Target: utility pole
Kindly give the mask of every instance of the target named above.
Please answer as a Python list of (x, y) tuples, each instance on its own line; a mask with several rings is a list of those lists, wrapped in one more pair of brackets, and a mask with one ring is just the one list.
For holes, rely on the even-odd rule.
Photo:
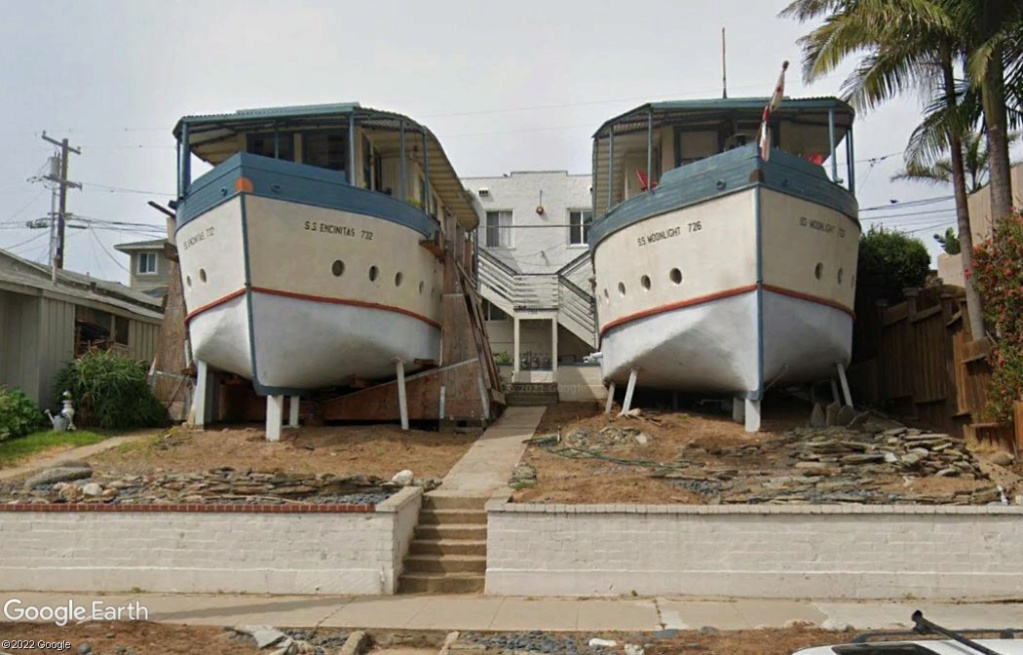
[(59, 204), (57, 216), (57, 247), (51, 268), (51, 275), (55, 280), (57, 268), (64, 269), (64, 255), (67, 195), (68, 188), (82, 189), (82, 185), (68, 180), (69, 153), (81, 155), (81, 150), (70, 146), (67, 138), (58, 141), (46, 135), (44, 130), (42, 139), (60, 148), (59, 173), (55, 175), (53, 171), (45, 178), (59, 185)]

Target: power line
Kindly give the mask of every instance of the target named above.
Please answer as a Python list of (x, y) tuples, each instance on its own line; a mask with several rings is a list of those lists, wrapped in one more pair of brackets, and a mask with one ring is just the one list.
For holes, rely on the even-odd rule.
[(130, 275), (130, 271), (120, 262), (112, 255), (103, 243), (99, 240), (94, 231), (90, 230), (90, 234), (95, 242), (99, 245), (102, 251), (119, 267), (123, 270)]
[(177, 194), (159, 191), (145, 190), (130, 188), (114, 186), (88, 182), (81, 183), (87, 187), (92, 187), (112, 192), (135, 193), (140, 194), (172, 197)]
[(45, 236), (47, 236), (46, 233), (41, 233), (32, 237), (27, 240), (6, 248), (8, 250), (12, 251), (39, 239)]

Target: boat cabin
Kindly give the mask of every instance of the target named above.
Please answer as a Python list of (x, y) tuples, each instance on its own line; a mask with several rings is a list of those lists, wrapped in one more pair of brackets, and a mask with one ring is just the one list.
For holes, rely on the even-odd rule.
[(444, 231), (444, 217), (456, 217), (460, 229), (467, 231), (475, 229), (479, 220), (476, 210), (436, 137), (425, 127), (402, 115), (362, 107), (355, 103), (241, 110), (228, 114), (185, 116), (173, 130), (178, 142), (178, 197), (186, 197), (192, 182), (191, 155), (214, 167), (241, 153), (334, 171), (339, 181), (404, 201), (435, 219)]
[[(672, 101), (645, 104), (606, 122), (593, 137), (593, 189), (595, 216), (600, 216), (618, 204), (655, 187), (664, 172), (740, 147), (758, 145), (762, 117), (769, 98), (735, 98), (727, 99)], [(772, 112), (770, 122), (771, 146), (823, 166), (830, 174), (830, 179), (851, 191), (855, 188), (852, 128), (854, 113), (851, 107), (837, 98), (786, 99)], [(845, 179), (839, 177), (838, 158), (845, 162)], [(844, 156), (837, 151), (843, 140), (845, 145)]]

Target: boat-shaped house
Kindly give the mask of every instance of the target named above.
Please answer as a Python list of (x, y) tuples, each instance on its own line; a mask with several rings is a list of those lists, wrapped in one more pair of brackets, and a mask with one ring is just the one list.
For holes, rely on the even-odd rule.
[[(474, 200), (465, 191), (437, 138), (425, 127), (402, 115), (348, 104), (239, 110), (231, 114), (186, 116), (177, 125), (179, 183), (175, 233), (192, 352), (201, 369), (208, 367), (250, 380), (257, 394), (268, 396), (268, 436), (276, 436), (285, 395), (292, 397), (292, 422), (298, 417), (298, 397), (322, 389), (351, 387), (389, 378), (401, 380), (404, 401), (404, 375), (449, 364), (457, 354), (443, 340), (461, 341), (468, 307), (462, 295), (453, 300), (454, 313), (446, 311), (444, 295), (460, 290), (457, 269), (471, 266), (469, 234), (479, 222)], [(213, 168), (192, 181), (193, 155)], [(407, 421), (407, 409), (402, 401), (402, 418)], [(458, 322), (459, 335), (449, 334)]]
[(859, 232), (853, 165), (852, 108), (836, 98), (785, 99), (770, 115), (770, 144), (762, 150), (757, 142), (767, 98), (663, 102), (647, 104), (607, 121), (594, 135), (593, 158), (594, 221), (589, 237), (595, 275), (602, 370), (606, 383), (628, 383), (627, 406), (634, 386), (727, 395), (736, 398), (734, 414), (753, 432), (760, 426), (760, 399), (768, 387), (841, 377), (849, 401), (843, 373), (850, 357)]

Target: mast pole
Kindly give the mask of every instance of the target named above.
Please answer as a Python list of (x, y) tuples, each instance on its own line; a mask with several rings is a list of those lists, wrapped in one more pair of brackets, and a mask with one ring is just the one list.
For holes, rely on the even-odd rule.
[(721, 46), (722, 68), (723, 99), (727, 99), (727, 79), (726, 56), (726, 37), (725, 28), (722, 26), (721, 35)]

